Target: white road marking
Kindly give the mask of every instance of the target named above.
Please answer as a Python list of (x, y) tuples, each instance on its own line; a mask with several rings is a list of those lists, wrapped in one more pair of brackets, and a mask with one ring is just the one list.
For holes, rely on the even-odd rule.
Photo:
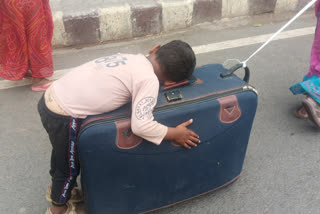
[[(265, 34), (262, 35), (250, 37), (233, 40), (229, 40), (221, 42), (214, 43), (197, 46), (193, 47), (194, 52), (198, 55), (201, 54), (218, 51), (228, 49), (235, 48), (262, 43), (269, 39), (273, 34)], [(283, 32), (276, 37), (273, 41), (293, 38), (303, 36), (314, 34), (315, 30), (315, 27), (310, 27), (306, 28), (302, 28)], [(0, 80), (0, 90), (5, 89), (17, 87), (31, 84), (31, 80), (12, 81), (6, 80)], [(72, 68), (68, 69), (56, 70), (53, 76), (49, 79), (59, 79), (63, 75), (68, 72)], [(248, 53), (248, 55), (252, 53)]]
[[(201, 54), (205, 53), (234, 48), (263, 43), (269, 39), (273, 34), (264, 34), (266, 35), (262, 35), (251, 37), (243, 38), (241, 39), (231, 40), (215, 43), (193, 47), (194, 52), (197, 54)], [(307, 27), (309, 28), (304, 28), (293, 30), (281, 32), (273, 41), (278, 40), (293, 38), (301, 36), (305, 36), (307, 35), (314, 34), (316, 28), (312, 27)], [(248, 53), (248, 57), (249, 55), (251, 53)]]

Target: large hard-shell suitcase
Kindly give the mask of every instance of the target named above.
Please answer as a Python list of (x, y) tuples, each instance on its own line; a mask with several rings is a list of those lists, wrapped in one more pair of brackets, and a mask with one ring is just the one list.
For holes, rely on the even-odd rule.
[(227, 185), (235, 181), (241, 173), (251, 129), (257, 106), (257, 95), (254, 89), (241, 79), (234, 75), (222, 77), (221, 73), (226, 71), (221, 65), (213, 64), (197, 68), (194, 74), (197, 80), (192, 84), (166, 90), (161, 89), (159, 93), (158, 102), (154, 112), (155, 119), (161, 123), (173, 127), (193, 117), (194, 121), (190, 128), (200, 136), (201, 144), (189, 150), (175, 145), (165, 140), (158, 146), (133, 135), (130, 129), (130, 104), (110, 113), (88, 117), (83, 123), (78, 136), (78, 145), (80, 157), (82, 186), (89, 214), (100, 214), (109, 213), (116, 214), (141, 213), (173, 204), (200, 195)]

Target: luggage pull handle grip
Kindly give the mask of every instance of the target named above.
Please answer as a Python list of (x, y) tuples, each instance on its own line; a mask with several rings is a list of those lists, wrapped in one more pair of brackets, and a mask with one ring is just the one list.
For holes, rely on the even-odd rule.
[(221, 78), (226, 78), (232, 75), (233, 75), (234, 72), (243, 67), (245, 71), (245, 75), (243, 79), (244, 81), (248, 83), (250, 78), (250, 71), (248, 67), (246, 66), (244, 67), (243, 64), (244, 63), (239, 63), (232, 67), (228, 70), (220, 74)]

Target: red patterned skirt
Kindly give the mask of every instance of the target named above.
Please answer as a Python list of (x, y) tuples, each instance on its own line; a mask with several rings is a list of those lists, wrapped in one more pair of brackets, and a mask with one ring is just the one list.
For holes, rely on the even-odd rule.
[(53, 72), (52, 49), (51, 43), (53, 32), (53, 24), (50, 6), (48, 0), (0, 0), (0, 77), (10, 80), (22, 80), (30, 69), (33, 77), (38, 78), (44, 78), (52, 76)]

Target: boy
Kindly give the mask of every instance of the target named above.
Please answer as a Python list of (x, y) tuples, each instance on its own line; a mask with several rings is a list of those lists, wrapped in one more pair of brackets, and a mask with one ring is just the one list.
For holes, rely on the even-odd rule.
[(186, 127), (192, 123), (192, 119), (175, 127), (167, 127), (155, 121), (152, 112), (156, 104), (159, 89), (159, 85), (170, 85), (188, 78), (194, 70), (196, 63), (195, 55), (191, 47), (185, 42), (175, 40), (161, 47), (159, 45), (150, 50), (147, 57), (141, 54), (137, 55), (121, 54), (100, 58), (77, 67), (60, 79), (53, 83), (39, 102), (38, 109), (43, 125), (48, 133), (53, 148), (52, 153), (50, 174), (52, 178), (52, 187), (47, 190), (51, 195), (52, 206), (47, 210), (46, 214), (75, 213), (73, 205), (67, 201), (74, 199), (70, 192), (74, 187), (79, 170), (79, 163), (76, 144), (77, 132), (82, 119), (87, 116), (112, 111), (131, 101), (132, 107), (131, 128), (134, 134), (158, 145), (164, 140), (171, 140), (189, 149), (200, 143), (199, 136)]

